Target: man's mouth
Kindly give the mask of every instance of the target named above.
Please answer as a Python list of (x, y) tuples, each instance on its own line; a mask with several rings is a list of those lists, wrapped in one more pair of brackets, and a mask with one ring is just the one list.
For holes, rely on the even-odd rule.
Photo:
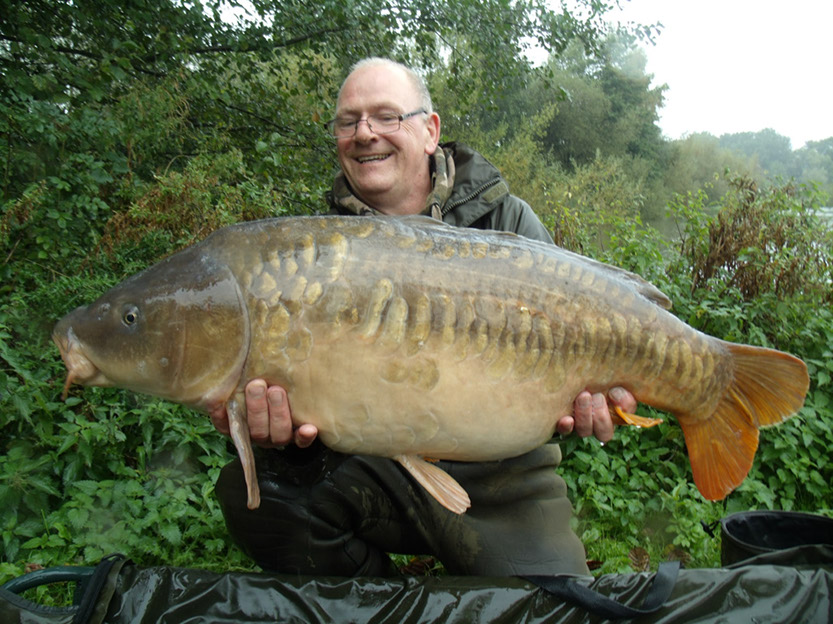
[(381, 161), (387, 159), (391, 154), (376, 154), (374, 155), (359, 156), (355, 158), (360, 164), (364, 164), (370, 162)]

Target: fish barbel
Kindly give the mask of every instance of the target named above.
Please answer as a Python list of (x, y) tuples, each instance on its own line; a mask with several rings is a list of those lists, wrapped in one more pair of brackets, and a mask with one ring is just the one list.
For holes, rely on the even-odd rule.
[(122, 387), (208, 410), (226, 405), (233, 437), (246, 474), (250, 509), (260, 502), (245, 414), (244, 385), (255, 377), (287, 389), (295, 424), (315, 424), (322, 442), (337, 451), (394, 458), (444, 506), (460, 514), (470, 505), (467, 494), (448, 474), (422, 458), (485, 462), (520, 455), (548, 441), (580, 391), (602, 392), (614, 386), (626, 387), (638, 401), (674, 414), (684, 432), (695, 483), (705, 499), (720, 500), (741, 483), (754, 461), (759, 427), (777, 424), (801, 408), (810, 381), (803, 361), (775, 350), (725, 342), (697, 331), (668, 312), (669, 298), (638, 276), (555, 247), (511, 234), (447, 226), (426, 217), (326, 217), (277, 218), (230, 226), (117, 285), (92, 304), (76, 309), (57, 323), (53, 335), (68, 369), (67, 383)]

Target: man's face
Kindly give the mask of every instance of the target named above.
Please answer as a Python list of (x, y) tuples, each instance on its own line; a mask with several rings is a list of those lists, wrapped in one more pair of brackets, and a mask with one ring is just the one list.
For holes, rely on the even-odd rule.
[[(373, 132), (365, 121), (359, 122), (355, 136), (337, 140), (338, 155), (341, 166), (354, 192), (368, 204), (382, 211), (391, 213), (405, 210), (400, 207), (417, 205), (420, 198), (424, 202), (430, 190), (430, 182), (427, 156), (435, 151), (439, 137), (439, 119), (436, 114), (415, 116), (403, 121), (399, 130), (389, 134), (380, 135)], [(336, 113), (339, 118), (362, 119), (381, 113), (405, 114), (421, 108), (420, 97), (403, 71), (385, 66), (369, 66), (356, 71), (347, 78), (341, 92)]]

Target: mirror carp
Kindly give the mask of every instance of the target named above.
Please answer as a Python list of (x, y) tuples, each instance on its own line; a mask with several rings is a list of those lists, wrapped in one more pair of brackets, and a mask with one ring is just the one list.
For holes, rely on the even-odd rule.
[(287, 389), (295, 424), (314, 423), (324, 444), (340, 452), (394, 458), (445, 507), (460, 514), (470, 506), (468, 495), (450, 476), (425, 458), (486, 462), (520, 455), (552, 439), (558, 418), (569, 413), (580, 391), (603, 392), (616, 385), (627, 388), (639, 401), (675, 415), (684, 433), (696, 486), (707, 500), (720, 500), (741, 483), (752, 466), (761, 427), (778, 424), (802, 407), (809, 382), (805, 363), (791, 355), (770, 349), (726, 342), (695, 330), (667, 311), (672, 304), (663, 293), (635, 274), (515, 234), (451, 227), (425, 217), (353, 217), (321, 216), (270, 219), (229, 226), (117, 285), (92, 304), (74, 310), (57, 323), (53, 335), (68, 370), (66, 384), (118, 386), (207, 410), (226, 405), (232, 436), (245, 470), (250, 509), (259, 506), (259, 494), (245, 412), (244, 385), (257, 376)]

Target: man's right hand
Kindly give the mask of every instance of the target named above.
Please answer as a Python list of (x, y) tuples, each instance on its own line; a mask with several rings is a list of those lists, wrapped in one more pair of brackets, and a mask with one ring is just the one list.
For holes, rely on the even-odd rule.
[[(306, 423), (297, 428), (293, 427), (289, 402), (285, 389), (279, 386), (268, 387), (264, 379), (253, 379), (246, 385), (245, 394), (248, 428), (253, 443), (264, 448), (271, 448), (283, 446), (293, 442), (300, 448), (310, 447), (318, 435), (317, 427)], [(229, 434), (228, 417), (224, 408), (210, 414), (212, 422), (217, 430), (227, 435)]]

